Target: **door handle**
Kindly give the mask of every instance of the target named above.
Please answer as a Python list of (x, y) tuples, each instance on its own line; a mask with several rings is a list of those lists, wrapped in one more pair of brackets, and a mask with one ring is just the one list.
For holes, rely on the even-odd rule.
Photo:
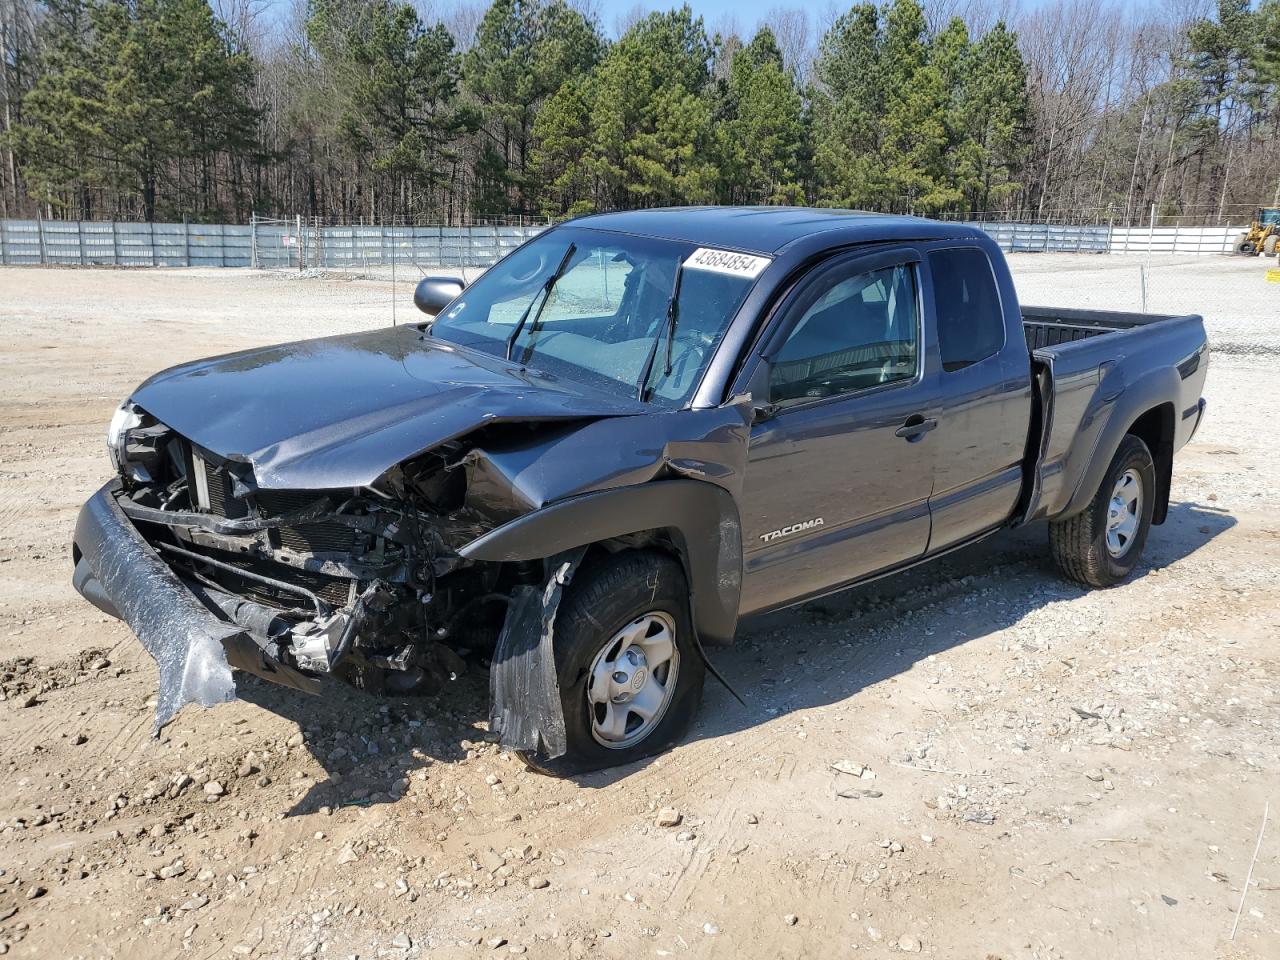
[(896, 436), (905, 439), (909, 442), (916, 442), (923, 438), (925, 434), (939, 426), (936, 418), (926, 418), (918, 413), (907, 418), (903, 425), (894, 432)]

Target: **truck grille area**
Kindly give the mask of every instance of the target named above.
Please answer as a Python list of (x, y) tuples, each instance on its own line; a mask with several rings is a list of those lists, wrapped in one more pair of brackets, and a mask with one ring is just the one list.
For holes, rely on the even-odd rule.
[[(198, 551), (209, 558), (254, 574), (297, 587), (317, 596), (328, 605), (341, 608), (349, 601), (354, 580), (294, 569), (264, 560), (206, 548)], [(282, 587), (273, 586), (251, 577), (241, 577), (230, 571), (217, 567), (209, 566), (199, 572), (227, 590), (239, 596), (282, 609), (308, 607), (312, 604), (305, 594)], [(197, 568), (199, 561), (185, 561)]]
[[(235, 497), (236, 483), (228, 466), (183, 438), (177, 438), (187, 471), (188, 492), (193, 508), (213, 516), (238, 520), (256, 514), (268, 519), (287, 516), (326, 498), (336, 506), (352, 497), (351, 490), (258, 490), (246, 497)], [(355, 580), (304, 570), (263, 557), (248, 556), (231, 551), (192, 545), (193, 550), (209, 558), (286, 585), (301, 588), (331, 606), (342, 607), (350, 601)], [(293, 554), (326, 554), (350, 557), (357, 548), (358, 531), (345, 524), (323, 520), (271, 527), (267, 530), (272, 546)], [(312, 603), (304, 593), (245, 576), (240, 578), (227, 569), (209, 565), (200, 571), (201, 575), (236, 595), (278, 608), (310, 607)], [(188, 558), (184, 563), (197, 564)]]
[(349, 553), (354, 547), (355, 530), (340, 524), (315, 523), (278, 528), (281, 546), (295, 552), (314, 553)]
[[(339, 523), (318, 521), (294, 525), (281, 525), (275, 529), (279, 546), (292, 552), (309, 554), (328, 553), (349, 554), (356, 546), (356, 532), (352, 527)], [(194, 469), (198, 460), (202, 470), (208, 513), (218, 517), (239, 518), (247, 516), (249, 511), (245, 501), (234, 497), (231, 475), (225, 465), (216, 464), (207, 459), (188, 455), (188, 465)], [(346, 499), (351, 491), (301, 490), (258, 490), (252, 497), (265, 517), (282, 517), (306, 508), (325, 497), (337, 503)]]
[(231, 499), (229, 487), (231, 479), (226, 471), (204, 460), (204, 467), (210, 512), (223, 517), (228, 516), (227, 509), (227, 502)]
[[(277, 528), (280, 546), (291, 551), (305, 553), (350, 553), (355, 547), (356, 531), (351, 527), (335, 522), (312, 522), (293, 526), (283, 525)], [(282, 516), (305, 508), (326, 495), (326, 491), (257, 491), (256, 501), (266, 516), (272, 517)], [(336, 500), (344, 497), (344, 492), (335, 492), (330, 498)]]

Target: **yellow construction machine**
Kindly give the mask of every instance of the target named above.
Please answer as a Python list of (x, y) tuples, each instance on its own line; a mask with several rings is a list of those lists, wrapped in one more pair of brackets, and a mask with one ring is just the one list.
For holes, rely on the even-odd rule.
[(1242, 235), (1236, 245), (1236, 252), (1243, 255), (1255, 256), (1260, 253), (1269, 257), (1276, 256), (1277, 246), (1280, 242), (1280, 206), (1271, 208), (1260, 208), (1248, 231)]

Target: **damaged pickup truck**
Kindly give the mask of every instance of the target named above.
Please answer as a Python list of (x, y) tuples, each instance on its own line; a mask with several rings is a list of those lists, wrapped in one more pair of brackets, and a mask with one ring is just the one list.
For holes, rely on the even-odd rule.
[(630, 761), (666, 748), (684, 733), (698, 708), (707, 665), (703, 647), (730, 643), (741, 617), (800, 603), (967, 545), (1008, 527), (1048, 519), (1052, 553), (1067, 576), (1091, 587), (1114, 585), (1138, 565), (1150, 525), (1167, 515), (1173, 456), (1201, 423), (1208, 354), (1201, 318), (1020, 307), (1002, 253), (981, 231), (921, 219), (819, 210), (702, 208), (589, 216), (545, 232), (509, 255), (468, 288), (449, 278), (424, 279), (414, 297), (430, 318), (423, 323), (259, 349), (175, 367), (144, 382), (111, 419), (107, 444), (117, 475), (84, 505), (74, 537), (74, 586), (95, 605), (128, 623), (160, 666), (157, 730), (188, 702), (212, 705), (235, 697), (234, 668), (317, 695), (337, 680), (390, 696), (432, 692), (461, 672), (466, 656), (490, 662), (492, 731), (535, 766), (563, 775)]

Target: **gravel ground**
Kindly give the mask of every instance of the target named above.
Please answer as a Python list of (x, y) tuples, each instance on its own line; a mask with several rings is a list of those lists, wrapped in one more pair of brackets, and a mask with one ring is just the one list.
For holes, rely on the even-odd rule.
[[(1196, 441), (1178, 456), (1169, 522), (1153, 531), (1139, 576), (1114, 590), (1087, 593), (1055, 577), (1040, 528), (1005, 536), (905, 575), (746, 625), (736, 646), (713, 656), (748, 706), (709, 685), (701, 720), (686, 743), (655, 761), (566, 783), (531, 774), (485, 741), (485, 678), (472, 673), (436, 701), (373, 701), (352, 692), (320, 701), (247, 680), (241, 701), (209, 711), (189, 707), (157, 742), (150, 737), (156, 669), (125, 628), (86, 605), (70, 590), (68, 547), (78, 505), (109, 472), (101, 436), (113, 407), (151, 371), (201, 355), (388, 322), (391, 290), (385, 279), (210, 271), (0, 270), (0, 719), (0, 953), (39, 958), (389, 957), (894, 956), (1021, 958), (1280, 958), (1280, 825), (1269, 825), (1240, 910), (1265, 804), (1280, 813), (1280, 658), (1280, 530), (1275, 462), (1279, 286), (1264, 283), (1264, 261), (1156, 258), (1147, 277), (1151, 309), (1205, 312), (1215, 350), (1207, 391), (1211, 412)], [(1012, 260), (1026, 302), (1132, 309), (1141, 304), (1137, 258), (1035, 255)], [(400, 316), (410, 315), (408, 282), (398, 288)]]

